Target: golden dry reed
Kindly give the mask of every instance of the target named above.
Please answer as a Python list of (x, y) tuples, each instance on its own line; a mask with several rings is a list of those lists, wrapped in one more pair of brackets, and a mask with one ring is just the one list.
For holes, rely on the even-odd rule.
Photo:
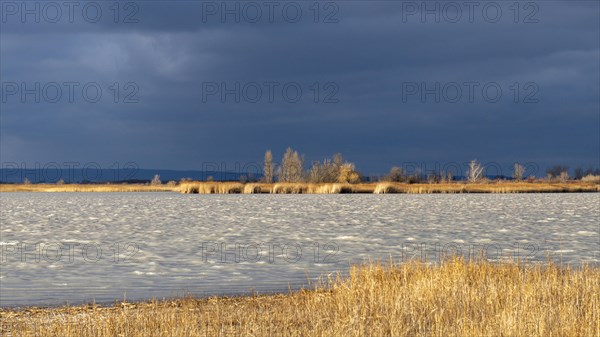
[(556, 265), (527, 265), (516, 262), (498, 263), (465, 261), (460, 259), (451, 259), (436, 266), (420, 262), (374, 264), (352, 267), (347, 277), (331, 276), (322, 281), (311, 290), (303, 290), (280, 295), (236, 297), (216, 297), (205, 299), (188, 298), (137, 303), (116, 302), (111, 308), (92, 305), (74, 307), (18, 310), (0, 310), (3, 336), (54, 336), (69, 337), (92, 336), (166, 337), (189, 336), (430, 336), (578, 336), (587, 337), (600, 336), (600, 268), (587, 266), (573, 267), (560, 267)]
[(452, 183), (414, 184), (385, 182), (348, 184), (344, 183), (275, 183), (271, 184), (259, 183), (217, 182), (185, 182), (175, 185), (114, 184), (0, 184), (0, 192), (177, 192), (189, 194), (258, 194), (262, 193), (281, 194), (328, 194), (351, 193), (373, 193), (377, 194), (392, 193), (412, 193), (416, 194), (431, 193), (541, 193), (584, 192), (600, 192), (600, 184), (596, 182), (579, 182), (552, 183), (546, 182), (508, 182), (474, 183), (456, 182)]
[(179, 185), (179, 191), (183, 193), (194, 193), (207, 194), (222, 193), (226, 194), (235, 193), (253, 194), (260, 193), (283, 194), (328, 194), (351, 193), (373, 193), (377, 194), (392, 193), (413, 193), (417, 194), (430, 193), (525, 193), (578, 192), (600, 192), (600, 185), (596, 183), (577, 182), (555, 183), (506, 182), (490, 183), (460, 183), (418, 184), (396, 183), (389, 182), (349, 184), (337, 183), (322, 183), (318, 184), (308, 183), (276, 183), (272, 184), (256, 183), (208, 182), (186, 182)]
[(179, 191), (178, 186), (160, 185), (128, 184), (0, 184), (0, 192), (158, 192)]

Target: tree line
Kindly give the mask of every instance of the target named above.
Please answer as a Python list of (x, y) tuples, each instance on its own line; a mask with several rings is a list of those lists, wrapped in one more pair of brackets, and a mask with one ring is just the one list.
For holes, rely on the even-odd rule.
[(341, 154), (335, 154), (332, 159), (326, 158), (321, 162), (317, 161), (313, 162), (309, 170), (305, 172), (304, 167), (305, 162), (304, 155), (299, 155), (298, 152), (288, 147), (282, 158), (281, 165), (275, 169), (273, 159), (272, 152), (267, 150), (264, 157), (263, 180), (265, 183), (282, 182), (292, 183), (299, 182), (322, 183), (357, 183), (361, 181), (362, 176), (355, 168), (354, 163), (345, 162)]
[[(266, 151), (264, 157), (262, 181), (266, 183), (280, 182), (293, 183), (303, 182), (314, 183), (358, 183), (366, 180), (364, 176), (356, 169), (355, 164), (344, 160), (342, 154), (338, 153), (331, 158), (326, 158), (322, 161), (314, 161), (308, 170), (305, 170), (305, 158), (289, 146), (282, 157), (281, 164), (276, 169), (273, 159), (273, 155), (270, 149)], [(388, 174), (376, 180), (382, 181), (412, 183), (426, 182), (433, 183), (449, 182), (456, 179), (451, 172), (445, 172), (429, 173), (424, 176), (421, 172), (408, 173), (401, 167), (393, 166)], [(574, 170), (575, 175), (571, 178), (568, 166), (555, 165), (547, 170), (544, 180), (564, 182), (571, 179), (590, 181), (598, 181), (600, 177), (600, 169), (586, 169), (578, 168)], [(489, 180), (484, 175), (484, 166), (476, 160), (471, 160), (468, 165), (465, 179), (471, 183)], [(512, 179), (518, 181), (527, 180), (531, 181), (539, 178), (527, 176), (525, 166), (516, 162), (513, 167)]]

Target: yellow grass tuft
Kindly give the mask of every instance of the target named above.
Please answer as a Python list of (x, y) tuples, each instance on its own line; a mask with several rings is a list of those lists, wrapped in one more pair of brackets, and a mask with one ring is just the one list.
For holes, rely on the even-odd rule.
[(309, 184), (299, 183), (277, 183), (275, 184), (274, 184), (272, 189), (272, 193), (277, 194), (303, 194), (307, 193)]
[(327, 276), (312, 290), (304, 290), (281, 295), (236, 297), (216, 297), (205, 299), (188, 298), (137, 303), (116, 303), (113, 307), (85, 306), (43, 309), (11, 310), (0, 310), (2, 336), (60, 336), (64, 337), (97, 336), (300, 336), (525, 336), (597, 336), (600, 332), (600, 268), (587, 266), (577, 267), (560, 267), (556, 265), (525, 265), (514, 262), (495, 264), (484, 262), (467, 262), (454, 258), (436, 266), (419, 262), (376, 264), (351, 267), (348, 277)]
[(262, 192), (261, 186), (258, 184), (249, 183), (245, 185), (243, 191), (244, 194), (257, 194)]
[(589, 174), (584, 177), (581, 178), (581, 181), (586, 182), (594, 183), (596, 184), (600, 184), (600, 175), (595, 175)]
[(373, 192), (375, 194), (380, 194), (395, 193), (399, 193), (400, 191), (394, 184), (390, 183), (380, 183), (376, 185), (375, 184), (375, 188)]
[(179, 187), (179, 191), (183, 193), (190, 194), (238, 194), (244, 192), (245, 188), (244, 184), (235, 182), (184, 182)]

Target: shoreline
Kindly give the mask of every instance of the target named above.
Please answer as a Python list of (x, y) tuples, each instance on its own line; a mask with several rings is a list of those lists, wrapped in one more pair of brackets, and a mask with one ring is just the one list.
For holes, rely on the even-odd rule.
[(595, 193), (600, 192), (600, 183), (573, 181), (561, 183), (557, 182), (526, 182), (498, 181), (500, 182), (478, 183), (455, 182), (447, 183), (417, 183), (413, 184), (388, 182), (347, 184), (339, 183), (274, 183), (270, 184), (262, 183), (218, 182), (185, 182), (174, 185), (123, 184), (0, 184), (0, 193), (13, 192), (173, 192), (187, 194), (396, 194), (478, 193)]
[(389, 262), (352, 266), (347, 277), (325, 275), (312, 288), (276, 294), (195, 298), (191, 297), (133, 302), (116, 301), (111, 307), (92, 304), (57, 307), (26, 307), (16, 310), (0, 308), (1, 332), (8, 335), (71, 336), (88, 335), (109, 336), (116, 335), (139, 336), (210, 336), (225, 332), (235, 335), (307, 335), (352, 336), (361, 331), (370, 331), (376, 335), (412, 336), (419, 335), (445, 336), (449, 335), (474, 336), (497, 334), (516, 336), (553, 335), (557, 334), (579, 336), (594, 335), (600, 328), (600, 299), (596, 294), (600, 292), (600, 268), (587, 266), (573, 268), (551, 264), (534, 265), (516, 262), (498, 264), (482, 261), (476, 262), (451, 259), (436, 267), (415, 261), (398, 264)]

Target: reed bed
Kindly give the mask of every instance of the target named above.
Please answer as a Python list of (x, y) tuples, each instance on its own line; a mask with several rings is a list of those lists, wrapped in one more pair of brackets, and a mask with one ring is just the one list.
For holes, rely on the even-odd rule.
[(215, 297), (204, 299), (189, 298), (158, 300), (142, 303), (115, 302), (114, 306), (104, 307), (93, 304), (81, 306), (56, 308), (29, 308), (20, 310), (0, 309), (2, 336), (57, 336), (68, 337), (91, 336), (307, 336), (573, 336), (598, 336), (600, 332), (600, 268), (587, 266), (573, 267), (554, 265), (527, 265), (516, 262), (498, 263), (465, 261), (460, 259), (452, 259), (435, 265), (415, 261), (399, 264), (391, 263), (375, 263), (351, 267), (348, 276), (333, 275), (325, 276), (313, 288), (278, 295), (235, 297)]
[(463, 183), (417, 184), (395, 183), (389, 182), (352, 184), (330, 183), (313, 184), (309, 183), (276, 183), (272, 184), (256, 183), (249, 183), (242, 185), (238, 183), (220, 182), (188, 182), (181, 184), (179, 191), (183, 193), (193, 193), (208, 194), (221, 193), (226, 194), (237, 193), (252, 194), (261, 193), (284, 194), (328, 194), (351, 193), (372, 193), (376, 194), (397, 193), (419, 194), (432, 193), (540, 193), (591, 192), (600, 192), (600, 185), (595, 183), (578, 182), (558, 183), (538, 183), (516, 182), (484, 183)]
[(184, 183), (180, 185), (178, 190), (182, 193), (189, 194), (238, 194), (247, 191), (243, 183), (229, 182), (190, 182), (188, 183)]
[(177, 191), (179, 190), (178, 186), (170, 185), (155, 185), (133, 184), (0, 184), (0, 192), (162, 192)]
[(0, 184), (0, 192), (178, 192), (188, 194), (259, 194), (263, 193), (278, 194), (325, 194), (358, 193), (382, 194), (393, 193), (423, 194), (436, 193), (556, 193), (579, 192), (600, 192), (600, 184), (595, 182), (579, 182), (554, 183), (538, 182), (531, 183), (524, 182), (466, 183), (462, 182), (427, 184), (414, 184), (386, 182), (349, 184), (345, 183), (276, 183), (272, 184), (260, 183), (216, 182), (184, 182), (177, 185), (110, 184)]

